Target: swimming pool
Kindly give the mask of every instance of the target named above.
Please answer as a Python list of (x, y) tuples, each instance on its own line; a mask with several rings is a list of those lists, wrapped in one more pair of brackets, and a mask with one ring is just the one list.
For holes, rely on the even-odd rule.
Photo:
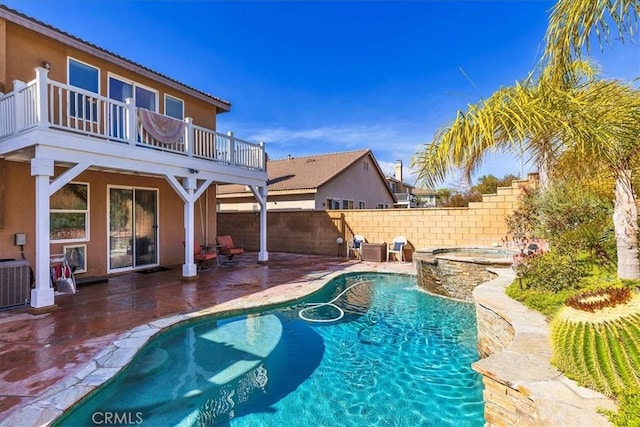
[[(335, 322), (309, 322), (300, 318), (299, 311), (307, 306), (303, 304), (233, 317), (204, 319), (179, 326), (155, 338), (146, 345), (125, 371), (59, 419), (54, 425), (129, 424), (157, 425), (304, 426), (436, 426), (480, 426), (484, 424), (481, 378), (470, 366), (478, 357), (474, 306), (428, 295), (417, 288), (414, 276), (373, 273), (355, 273), (336, 277), (320, 292), (308, 298), (307, 302), (329, 302), (351, 287), (334, 303), (344, 310), (344, 317)], [(316, 320), (327, 320), (340, 316), (336, 308), (325, 306), (306, 310), (303, 316)]]

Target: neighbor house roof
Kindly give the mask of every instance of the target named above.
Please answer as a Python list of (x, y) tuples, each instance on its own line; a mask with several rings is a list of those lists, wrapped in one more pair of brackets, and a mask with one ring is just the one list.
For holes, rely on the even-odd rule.
[[(276, 160), (269, 159), (267, 163), (268, 183), (268, 190), (270, 194), (286, 194), (315, 193), (317, 189), (350, 167), (353, 163), (366, 156), (370, 155), (382, 178), (384, 175), (372, 154), (370, 149), (362, 149), (354, 151), (314, 155)], [(217, 195), (221, 198), (242, 195), (249, 193), (245, 186), (230, 184), (218, 185)]]
[(73, 47), (102, 58), (150, 78), (159, 81), (207, 102), (215, 104), (218, 107), (225, 111), (229, 111), (231, 106), (229, 102), (187, 85), (174, 79), (112, 52), (36, 19), (19, 12), (0, 3), (0, 17), (21, 26), (36, 32), (55, 39)]

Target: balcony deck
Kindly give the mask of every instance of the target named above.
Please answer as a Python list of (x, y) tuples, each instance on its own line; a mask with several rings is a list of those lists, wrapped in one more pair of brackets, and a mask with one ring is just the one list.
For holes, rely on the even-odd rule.
[(49, 79), (45, 69), (37, 68), (35, 80), (26, 83), (16, 82), (14, 91), (0, 96), (0, 155), (4, 154), (2, 143), (32, 130), (42, 129), (70, 133), (120, 147), (126, 146), (151, 148), (160, 152), (211, 162), (254, 171), (265, 171), (265, 151), (263, 143), (253, 143), (237, 138), (230, 132), (225, 134), (193, 124), (191, 119), (180, 120), (136, 107), (132, 98), (121, 102)]

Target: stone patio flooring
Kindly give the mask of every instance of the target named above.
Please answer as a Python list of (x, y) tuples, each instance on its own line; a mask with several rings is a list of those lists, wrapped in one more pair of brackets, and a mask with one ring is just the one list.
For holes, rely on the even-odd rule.
[(236, 258), (239, 262), (230, 266), (216, 266), (200, 273), (196, 280), (186, 281), (181, 278), (181, 266), (151, 274), (129, 273), (110, 277), (108, 282), (80, 286), (78, 294), (56, 296), (57, 311), (41, 315), (30, 315), (25, 307), (0, 312), (0, 424), (20, 426), (40, 425), (49, 422), (71, 403), (107, 379), (128, 362), (148, 338), (164, 327), (188, 318), (211, 313), (233, 311), (300, 298), (319, 289), (331, 278), (342, 273), (357, 271), (370, 271), (412, 273), (412, 263), (389, 263), (361, 262), (333, 257), (270, 253), (268, 264), (258, 264), (256, 253), (246, 253)]

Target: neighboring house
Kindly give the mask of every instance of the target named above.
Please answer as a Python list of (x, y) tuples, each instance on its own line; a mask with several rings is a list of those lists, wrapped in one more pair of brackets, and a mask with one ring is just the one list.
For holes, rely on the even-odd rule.
[[(369, 148), (355, 151), (316, 155), (267, 161), (268, 180), (268, 193), (267, 204), (268, 210), (289, 210), (293, 209), (310, 210), (391, 208), (395, 202), (394, 196), (387, 185), (380, 167)], [(251, 193), (245, 187), (238, 185), (218, 185), (218, 211), (257, 211), (259, 207), (251, 197)]]
[(436, 207), (436, 193), (428, 189), (418, 188), (403, 181), (403, 164), (401, 160), (397, 160), (395, 166), (394, 176), (387, 175), (385, 178), (397, 201), (393, 206), (397, 208)]
[[(183, 277), (195, 276), (194, 243), (214, 243), (216, 233), (215, 206), (216, 202), (215, 183), (236, 183), (250, 188), (259, 206), (265, 207), (266, 181), (264, 146), (216, 132), (216, 115), (230, 111), (230, 103), (186, 85), (67, 33), (0, 5), (0, 243), (0, 259), (25, 257), (34, 269), (35, 287), (31, 292), (31, 306), (42, 311), (54, 306), (54, 291), (50, 286), (49, 269), (50, 255), (66, 252), (81, 264), (77, 276), (100, 276), (158, 266), (182, 264)], [(266, 209), (262, 209), (259, 261), (266, 260)]]

